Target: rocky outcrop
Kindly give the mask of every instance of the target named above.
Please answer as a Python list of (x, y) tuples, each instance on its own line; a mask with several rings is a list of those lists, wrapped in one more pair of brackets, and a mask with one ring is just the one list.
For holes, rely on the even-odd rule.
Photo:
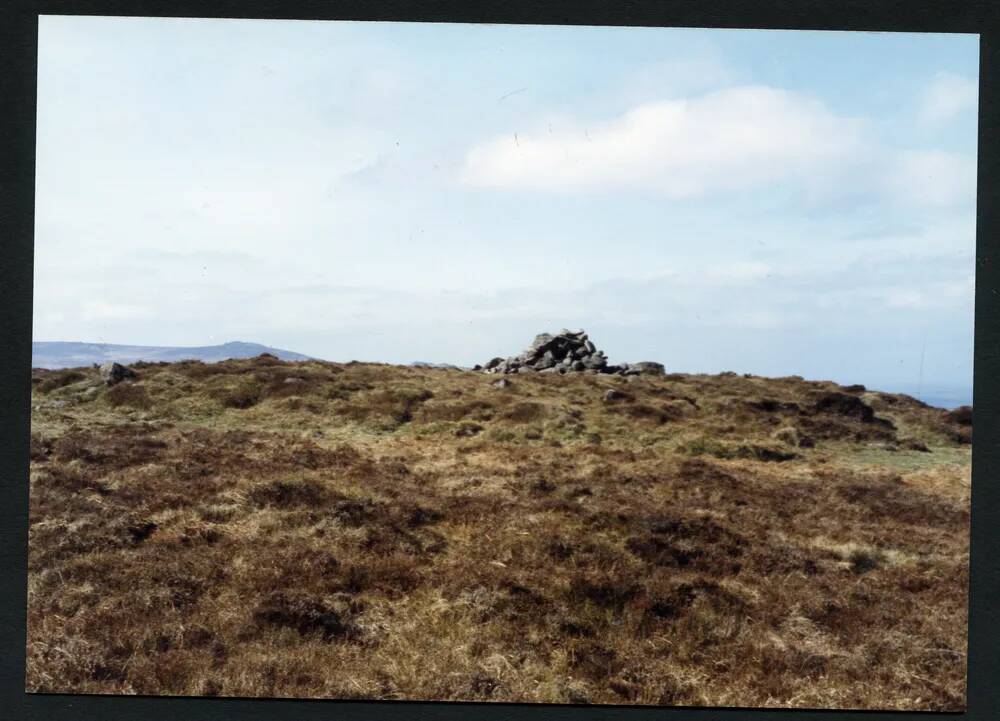
[(137, 375), (134, 371), (127, 367), (115, 362), (107, 362), (99, 367), (100, 378), (109, 386), (113, 386), (122, 381), (130, 379), (134, 379)]
[(563, 374), (573, 372), (582, 372), (625, 375), (662, 375), (665, 371), (663, 364), (652, 362), (627, 363), (615, 365), (609, 364), (605, 353), (598, 349), (583, 330), (575, 331), (564, 329), (555, 334), (544, 333), (537, 335), (529, 347), (519, 355), (507, 358), (495, 357), (484, 365), (473, 368), (484, 372), (504, 374), (537, 372)]

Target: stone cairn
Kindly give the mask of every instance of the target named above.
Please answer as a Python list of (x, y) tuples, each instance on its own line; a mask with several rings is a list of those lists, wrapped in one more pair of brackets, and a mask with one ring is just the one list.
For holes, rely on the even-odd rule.
[(497, 374), (525, 373), (534, 372), (563, 374), (573, 372), (582, 372), (624, 375), (635, 375), (646, 374), (661, 375), (665, 372), (663, 364), (652, 362), (629, 363), (614, 365), (609, 364), (603, 351), (598, 350), (585, 331), (572, 331), (565, 329), (556, 334), (543, 333), (536, 336), (529, 348), (519, 355), (507, 358), (495, 357), (483, 366), (476, 366), (472, 369)]

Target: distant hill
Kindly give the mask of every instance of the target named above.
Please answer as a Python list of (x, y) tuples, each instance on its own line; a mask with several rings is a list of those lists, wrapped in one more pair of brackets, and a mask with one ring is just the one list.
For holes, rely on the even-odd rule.
[(110, 361), (116, 361), (124, 364), (140, 361), (164, 361), (171, 362), (188, 359), (197, 359), (206, 362), (253, 357), (267, 352), (283, 360), (310, 360), (309, 356), (256, 343), (235, 341), (213, 346), (183, 347), (141, 346), (74, 342), (32, 342), (32, 367), (52, 369), (83, 366)]

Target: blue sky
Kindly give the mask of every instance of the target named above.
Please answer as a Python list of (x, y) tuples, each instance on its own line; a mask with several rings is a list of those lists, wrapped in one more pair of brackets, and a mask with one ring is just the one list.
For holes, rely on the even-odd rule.
[(978, 37), (965, 35), (320, 22), (42, 17), (40, 23), (34, 339), (173, 345), (252, 340), (335, 360), (479, 362), (520, 351), (538, 331), (583, 326), (614, 361), (659, 360), (675, 371), (793, 374), (890, 388), (924, 383), (971, 386), (972, 362)]

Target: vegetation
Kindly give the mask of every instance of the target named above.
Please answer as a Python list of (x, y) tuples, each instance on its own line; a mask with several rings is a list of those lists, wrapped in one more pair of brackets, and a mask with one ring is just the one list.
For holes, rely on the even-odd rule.
[(92, 368), (35, 373), (33, 388), (27, 685), (30, 691), (55, 692), (954, 710), (964, 707), (971, 415), (934, 410), (910, 398), (792, 377), (517, 375), (498, 388), (495, 376), (441, 369), (260, 359), (134, 365), (138, 378), (107, 389)]

